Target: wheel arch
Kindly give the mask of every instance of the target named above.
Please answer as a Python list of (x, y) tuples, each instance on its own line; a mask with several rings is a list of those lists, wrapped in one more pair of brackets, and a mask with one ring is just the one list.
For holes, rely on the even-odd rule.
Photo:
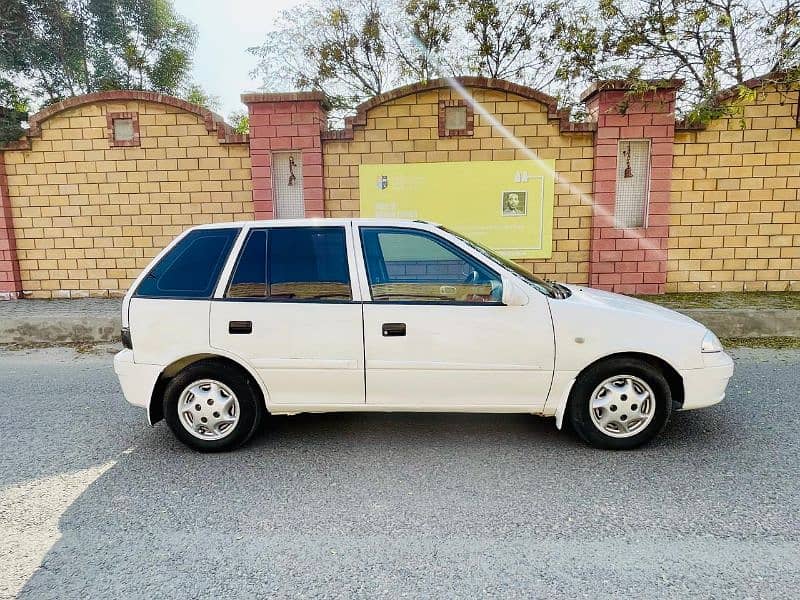
[[(678, 409), (683, 406), (685, 395), (683, 380), (678, 371), (668, 362), (662, 358), (651, 354), (640, 352), (621, 352), (604, 356), (595, 360), (580, 371), (575, 378), (576, 381), (582, 377), (586, 371), (595, 366), (606, 361), (615, 359), (624, 358), (640, 360), (649, 364), (659, 369), (666, 379), (669, 386), (672, 397), (673, 407)], [(569, 395), (570, 400), (572, 397), (572, 389)]]
[(267, 401), (268, 395), (262, 381), (252, 369), (234, 358), (214, 353), (204, 352), (190, 355), (176, 359), (164, 368), (157, 379), (152, 391), (148, 411), (148, 421), (152, 425), (163, 419), (163, 396), (169, 381), (186, 368), (201, 361), (211, 361), (224, 363), (238, 370), (245, 376), (253, 380), (260, 395), (264, 409), (268, 411)]

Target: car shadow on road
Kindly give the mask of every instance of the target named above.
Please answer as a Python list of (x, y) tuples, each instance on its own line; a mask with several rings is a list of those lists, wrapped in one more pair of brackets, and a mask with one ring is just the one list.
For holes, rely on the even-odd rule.
[[(699, 414), (687, 420), (680, 416), (655, 444), (634, 453), (601, 452), (587, 447), (572, 434), (556, 430), (553, 420), (528, 415), (403, 413), (334, 413), (271, 417), (247, 446), (227, 454), (198, 454), (176, 442), (163, 423), (153, 429), (139, 426), (132, 432), (140, 440), (70, 506), (59, 520), (60, 537), (22, 589), (22, 597), (195, 597), (299, 595), (301, 589), (324, 591), (330, 585), (345, 595), (380, 591), (382, 585), (397, 586), (410, 576), (410, 591), (430, 589), (429, 562), (468, 558), (467, 562), (447, 568), (461, 570), (470, 581), (469, 569), (483, 569), (448, 539), (490, 540), (556, 535), (564, 530), (561, 515), (565, 498), (578, 502), (571, 528), (592, 522), (597, 516), (582, 509), (578, 497), (601, 493), (607, 502), (624, 501), (607, 485), (609, 469), (647, 500), (664, 491), (652, 478), (653, 469), (674, 470), (677, 455), (685, 455), (687, 445), (716, 444), (715, 436), (726, 435), (722, 414)], [(419, 551), (414, 552), (397, 541), (404, 540)], [(625, 498), (629, 505), (644, 501)], [(624, 516), (616, 526), (626, 527)]]

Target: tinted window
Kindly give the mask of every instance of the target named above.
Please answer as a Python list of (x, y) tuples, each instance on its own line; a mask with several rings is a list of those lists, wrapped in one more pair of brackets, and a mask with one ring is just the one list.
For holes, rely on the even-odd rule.
[(301, 228), (271, 228), (268, 233), (268, 263), (267, 270), (270, 298), (286, 300), (351, 300), (351, 293), (344, 227), (322, 227), (316, 228), (305, 227)]
[(229, 286), (227, 297), (243, 298), (262, 297), (267, 296), (266, 273), (266, 260), (267, 238), (265, 230), (255, 230), (250, 232), (241, 252)]
[(267, 298), (274, 300), (351, 300), (351, 292), (344, 229), (339, 227), (312, 228), (276, 228), (252, 231), (242, 250), (229, 287), (228, 297)]
[(376, 301), (466, 302), (473, 303), (500, 302), (502, 297), (502, 288), (499, 276), (479, 262), (446, 241), (427, 232), (386, 228), (362, 228), (361, 234), (372, 298)]
[(227, 229), (203, 229), (190, 232), (155, 265), (138, 286), (136, 295), (143, 297), (211, 298), (222, 267), (239, 230), (233, 228)]

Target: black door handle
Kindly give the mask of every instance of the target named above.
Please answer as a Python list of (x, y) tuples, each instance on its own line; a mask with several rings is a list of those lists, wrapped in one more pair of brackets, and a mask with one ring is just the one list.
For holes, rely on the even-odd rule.
[(229, 321), (229, 334), (248, 334), (252, 333), (252, 321)]
[(382, 326), (382, 335), (386, 337), (391, 336), (406, 336), (406, 323), (384, 323)]

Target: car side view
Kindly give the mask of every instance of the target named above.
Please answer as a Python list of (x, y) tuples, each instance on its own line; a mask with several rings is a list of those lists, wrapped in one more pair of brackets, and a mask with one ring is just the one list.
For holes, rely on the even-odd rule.
[(364, 219), (317, 219), (216, 224), (188, 229), (160, 253), (135, 281), (122, 302), (122, 336), (124, 348), (113, 361), (127, 401), (146, 410), (150, 425), (164, 419), (180, 441), (200, 451), (230, 450), (249, 440), (265, 414), (346, 411), (413, 411), (527, 413), (555, 417), (559, 429), (566, 418), (583, 440), (599, 448), (631, 449), (653, 439), (665, 426), (673, 410), (699, 409), (722, 401), (734, 364), (712, 332), (686, 316), (636, 299), (583, 287), (542, 281), (510, 261), (448, 229), (428, 222)]

